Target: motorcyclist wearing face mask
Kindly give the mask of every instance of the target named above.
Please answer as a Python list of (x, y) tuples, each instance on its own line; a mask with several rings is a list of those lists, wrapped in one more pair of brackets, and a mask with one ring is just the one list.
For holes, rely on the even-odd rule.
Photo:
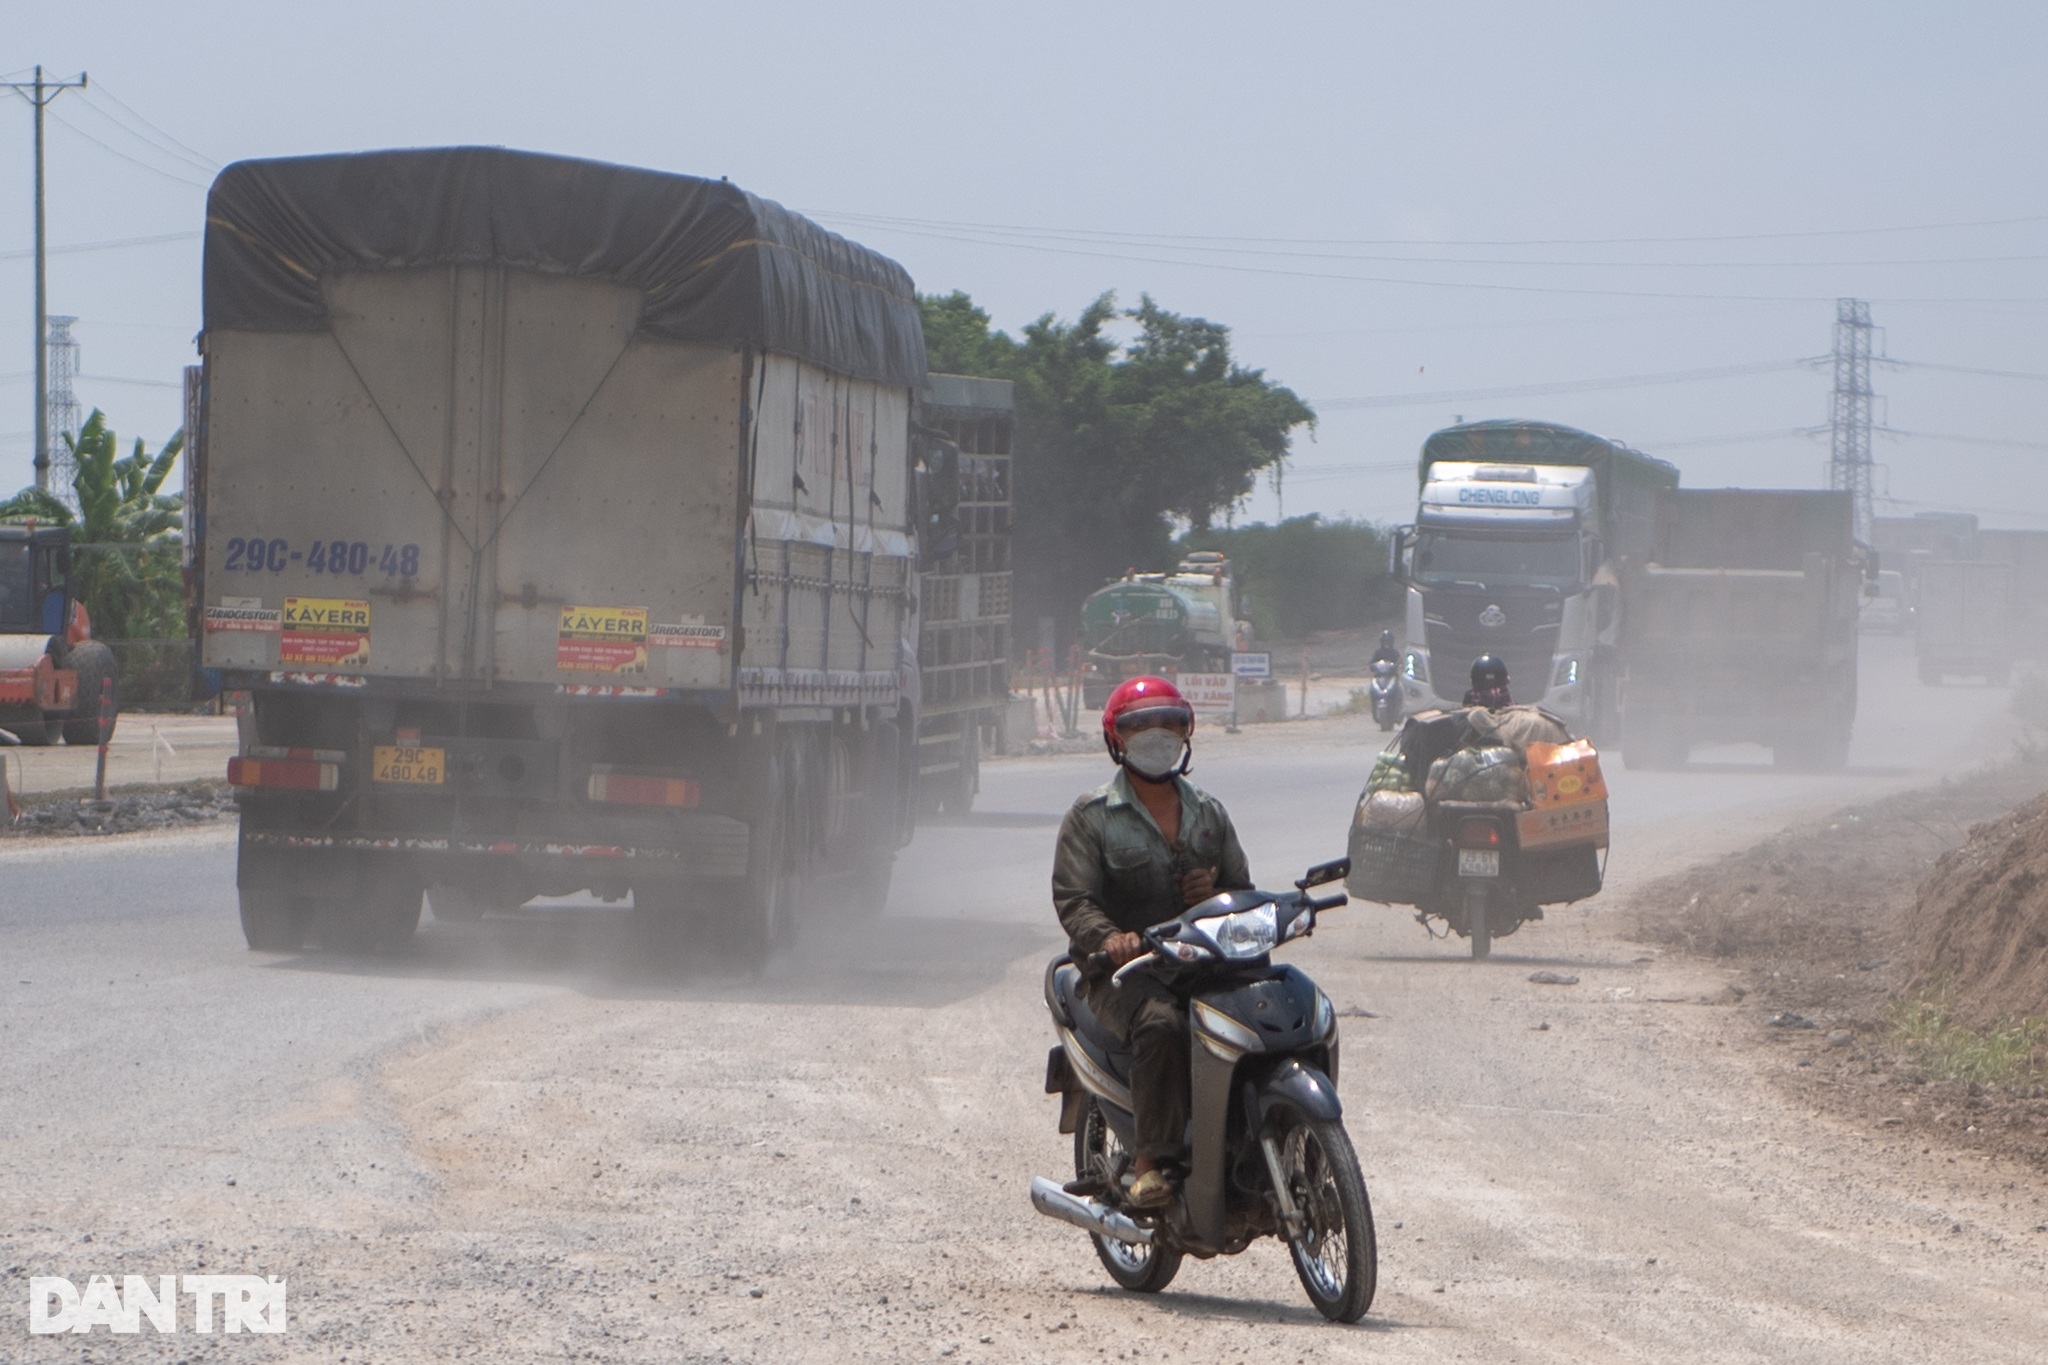
[[(1191, 762), (1192, 708), (1173, 684), (1161, 677), (1126, 680), (1111, 694), (1102, 716), (1105, 745), (1120, 770), (1107, 784), (1079, 798), (1061, 824), (1053, 877), (1054, 906), (1069, 937), (1072, 959), (1084, 965), (1093, 953), (1105, 952), (1114, 968), (1143, 952), (1138, 931), (1169, 919), (1219, 891), (1252, 888), (1246, 858), (1224, 806), (1184, 778)], [(1081, 994), (1094, 1013), (1134, 1050), (1131, 1080), (1135, 1122), (1134, 1180), (1125, 1201), (1140, 1208), (1159, 1208), (1174, 1198), (1169, 1168), (1182, 1156), (1188, 1109), (1186, 1021), (1178, 1000), (1157, 978), (1141, 969), (1112, 986), (1107, 972), (1085, 973)]]

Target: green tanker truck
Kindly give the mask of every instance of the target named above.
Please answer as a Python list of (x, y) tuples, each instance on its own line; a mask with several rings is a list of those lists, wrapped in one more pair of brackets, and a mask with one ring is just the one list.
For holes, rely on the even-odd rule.
[(1238, 620), (1236, 587), (1229, 560), (1216, 551), (1197, 551), (1187, 554), (1172, 573), (1130, 573), (1098, 590), (1082, 604), (1082, 643), (1085, 654), (1084, 702), (1099, 707), (1120, 681), (1145, 674), (1228, 673), (1231, 653), (1241, 645), (1245, 625)]

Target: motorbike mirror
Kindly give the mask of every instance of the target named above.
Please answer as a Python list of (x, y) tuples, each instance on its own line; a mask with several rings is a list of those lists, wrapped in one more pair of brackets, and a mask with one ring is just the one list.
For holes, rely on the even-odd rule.
[(1310, 888), (1346, 878), (1351, 870), (1351, 860), (1347, 857), (1319, 864), (1313, 867), (1296, 884), (1298, 890), (1306, 891)]

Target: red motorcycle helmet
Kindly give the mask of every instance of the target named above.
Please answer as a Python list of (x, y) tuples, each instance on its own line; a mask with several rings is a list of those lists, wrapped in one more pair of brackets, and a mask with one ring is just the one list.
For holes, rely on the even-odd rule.
[(1162, 677), (1146, 675), (1126, 680), (1115, 689), (1107, 700), (1102, 715), (1102, 725), (1105, 743), (1112, 758), (1121, 764), (1122, 752), (1119, 735), (1156, 725), (1181, 723), (1192, 734), (1195, 718), (1193, 707), (1172, 682)]

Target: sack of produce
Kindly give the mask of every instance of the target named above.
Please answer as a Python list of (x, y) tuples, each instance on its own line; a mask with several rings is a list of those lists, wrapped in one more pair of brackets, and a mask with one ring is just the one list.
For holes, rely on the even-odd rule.
[(1424, 828), (1426, 809), (1422, 794), (1410, 791), (1379, 790), (1367, 792), (1359, 801), (1353, 824), (1362, 827), (1419, 832)]
[(1525, 752), (1531, 744), (1540, 743), (1559, 745), (1569, 743), (1573, 738), (1568, 727), (1559, 719), (1535, 705), (1515, 705), (1492, 711), (1482, 708), (1469, 708), (1467, 713), (1475, 743), (1505, 745)]
[(1366, 789), (1368, 793), (1381, 791), (1398, 792), (1414, 792), (1414, 785), (1404, 757), (1396, 745), (1379, 754), (1369, 777)]
[(1511, 747), (1497, 744), (1463, 748), (1433, 764), (1425, 791), (1431, 800), (1527, 804), (1527, 779), (1522, 755)]

